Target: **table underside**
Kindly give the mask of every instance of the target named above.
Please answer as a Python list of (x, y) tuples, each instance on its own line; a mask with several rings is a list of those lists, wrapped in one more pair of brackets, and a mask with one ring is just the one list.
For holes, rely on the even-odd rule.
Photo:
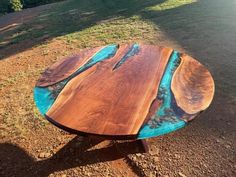
[(63, 129), (73, 133), (103, 135), (111, 138), (124, 139), (129, 138), (142, 139), (162, 135), (176, 130), (185, 126), (186, 124), (209, 106), (213, 98), (214, 92), (214, 82), (210, 73), (205, 67), (196, 60), (185, 54), (180, 53), (170, 48), (148, 45), (132, 44), (134, 45), (111, 45), (90, 49), (86, 49), (71, 57), (66, 58), (56, 63), (47, 69), (38, 81), (34, 90), (34, 97), (36, 104), (40, 111), (50, 122)]

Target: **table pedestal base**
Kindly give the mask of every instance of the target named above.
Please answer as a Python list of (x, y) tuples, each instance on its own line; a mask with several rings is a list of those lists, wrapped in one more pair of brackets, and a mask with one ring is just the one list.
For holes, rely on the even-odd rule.
[[(127, 140), (124, 140), (124, 142), (121, 142), (123, 140), (117, 140), (118, 141), (120, 142), (116, 143), (114, 144), (117, 144), (117, 148), (122, 147), (124, 147), (125, 144), (129, 146), (126, 148), (132, 148), (128, 150), (127, 149), (125, 150), (129, 151), (134, 148), (135, 148), (136, 153), (149, 153), (149, 151), (148, 142), (144, 139), (140, 140), (128, 140), (128, 143)], [(106, 139), (106, 137), (90, 135), (86, 135), (84, 136), (79, 136), (83, 139), (93, 139), (93, 141), (97, 142), (101, 142), (106, 140), (110, 140), (108, 139)], [(111, 141), (116, 141), (115, 139)]]
[(143, 148), (144, 153), (148, 153), (149, 151), (149, 149), (147, 141), (144, 139), (140, 140), (136, 140), (139, 141), (140, 146)]

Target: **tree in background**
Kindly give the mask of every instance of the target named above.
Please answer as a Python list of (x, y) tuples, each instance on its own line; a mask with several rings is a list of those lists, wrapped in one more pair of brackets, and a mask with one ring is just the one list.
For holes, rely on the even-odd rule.
[(21, 11), (23, 7), (22, 2), (21, 4), (21, 0), (10, 0), (9, 5), (10, 5), (10, 9), (13, 11)]
[(54, 2), (63, 1), (61, 0), (0, 0), (0, 13), (6, 13), (15, 11), (19, 11), (23, 8), (29, 8), (41, 5), (50, 3)]

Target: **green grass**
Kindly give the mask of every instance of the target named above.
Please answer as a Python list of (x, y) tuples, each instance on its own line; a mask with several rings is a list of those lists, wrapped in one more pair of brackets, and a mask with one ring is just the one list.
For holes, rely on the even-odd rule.
[(198, 0), (167, 0), (157, 5), (151, 6), (145, 9), (150, 10), (161, 11), (175, 8), (183, 5), (190, 4), (197, 1)]
[(152, 16), (151, 12), (149, 16), (149, 11), (163, 11), (167, 9), (171, 9), (186, 4), (193, 2), (193, 0), (183, 0), (179, 1), (169, 0), (163, 1), (165, 0), (112, 0), (114, 1), (106, 0), (72, 0), (56, 4), (49, 10), (38, 16), (33, 22), (25, 24), (22, 26), (14, 30), (6, 32), (0, 37), (0, 48), (3, 48), (8, 45), (17, 43), (29, 39), (33, 39), (36, 44), (43, 41), (58, 37), (70, 43), (77, 43), (77, 47), (86, 47), (117, 42), (124, 42), (144, 39), (152, 43), (155, 39), (155, 35), (158, 30), (157, 26), (151, 22), (148, 18)]

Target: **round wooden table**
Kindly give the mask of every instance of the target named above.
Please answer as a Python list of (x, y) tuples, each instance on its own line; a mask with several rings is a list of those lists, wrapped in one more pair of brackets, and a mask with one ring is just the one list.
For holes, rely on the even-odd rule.
[(110, 45), (83, 50), (76, 55), (63, 59), (53, 65), (46, 70), (36, 84), (34, 91), (34, 97), (36, 105), (42, 114), (52, 123), (60, 128), (73, 133), (99, 135), (114, 139), (143, 139), (162, 135), (174, 131), (183, 127), (190, 121), (209, 106), (213, 98), (214, 92), (214, 81), (209, 71), (199, 62), (186, 54), (180, 53), (170, 48), (151, 45), (140, 45), (136, 43), (132, 45)]

